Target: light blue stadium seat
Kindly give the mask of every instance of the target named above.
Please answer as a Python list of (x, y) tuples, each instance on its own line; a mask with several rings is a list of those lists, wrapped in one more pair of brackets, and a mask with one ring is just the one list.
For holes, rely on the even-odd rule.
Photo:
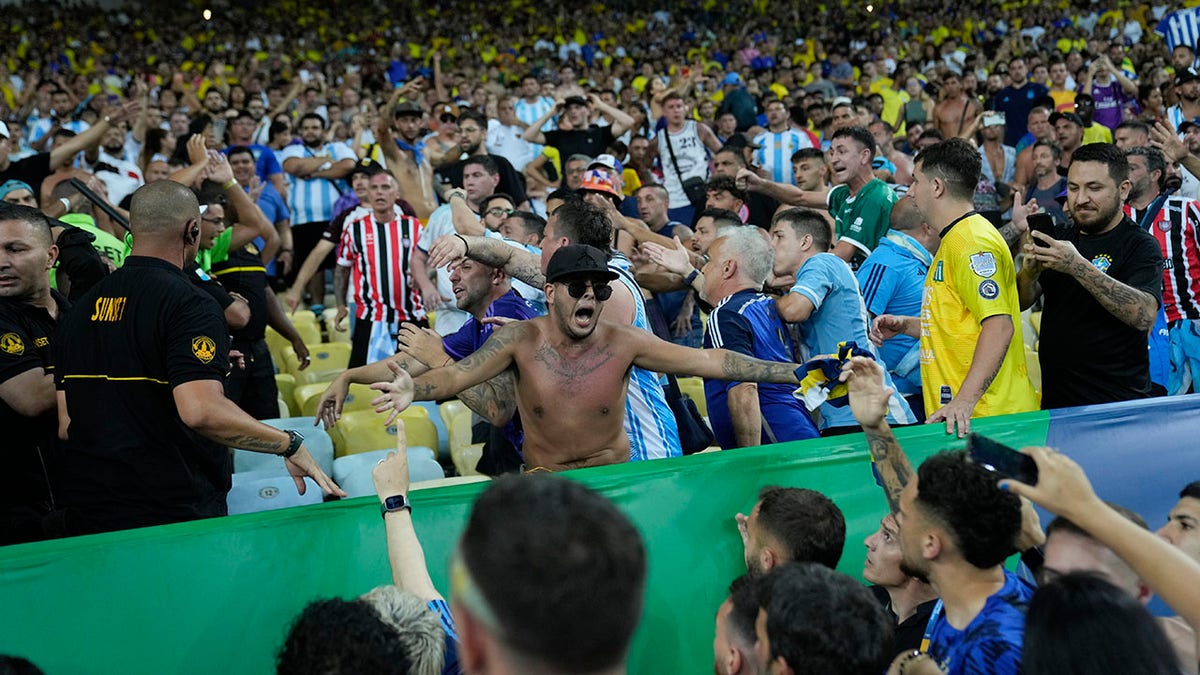
[(269, 471), (261, 471), (235, 474), (232, 479), (232, 486), (227, 498), (228, 515), (251, 513), (322, 503), (323, 493), (319, 486), (309, 478), (305, 478), (306, 488), (304, 495), (300, 495), (292, 478), (287, 475), (276, 475)]
[[(261, 420), (265, 424), (283, 430), (295, 430), (304, 436), (304, 445), (308, 449), (324, 472), (328, 475), (332, 472), (334, 448), (329, 435), (323, 428), (313, 426), (314, 417), (292, 417)], [(271, 475), (287, 475), (287, 471), (281, 458), (275, 455), (238, 449), (234, 451), (234, 474), (249, 472), (267, 472)]]
[[(343, 456), (334, 460), (332, 477), (336, 483), (352, 497), (375, 495), (372, 472), (377, 463), (393, 450), (384, 449)], [(408, 447), (408, 456), (410, 479), (412, 483), (445, 478), (444, 470), (436, 460), (434, 452), (431, 448), (420, 446)]]

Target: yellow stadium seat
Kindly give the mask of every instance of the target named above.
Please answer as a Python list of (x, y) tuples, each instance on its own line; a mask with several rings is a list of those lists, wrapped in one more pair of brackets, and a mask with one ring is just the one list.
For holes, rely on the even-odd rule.
[(280, 373), (275, 375), (276, 384), (279, 396), (287, 405), (287, 412), (286, 417), (298, 416), (300, 408), (295, 405), (295, 392), (296, 386), (295, 379), (291, 374), (285, 373)]
[(695, 377), (681, 377), (677, 378), (681, 392), (689, 396), (693, 401), (702, 416), (707, 416), (707, 406), (704, 391), (704, 385), (703, 378)]
[(310, 362), (307, 368), (300, 370), (300, 364), (294, 350), (289, 345), (283, 352), (283, 370), (294, 375), (298, 386), (318, 382), (328, 382), (347, 369), (352, 345), (348, 343), (306, 343), (309, 352)]
[(453, 399), (442, 402), (438, 407), (440, 416), (444, 425), (449, 429), (455, 415), (464, 410), (469, 410), (464, 403), (458, 399)]
[(1042, 376), (1038, 354), (1027, 348), (1025, 350), (1025, 358), (1029, 378), (1040, 399), (1042, 388)]
[[(285, 361), (285, 352), (291, 348), (291, 342), (268, 325), (265, 332), (265, 338), (274, 363), (281, 372), (291, 372), (284, 367)], [(295, 325), (297, 331), (305, 344), (321, 344), (320, 328), (315, 324), (300, 323)]]
[[(329, 386), (328, 382), (318, 382), (297, 387), (295, 397), (296, 404), (304, 416), (317, 416), (317, 408), (321, 397)], [(370, 389), (369, 385), (352, 384), (343, 405), (343, 414), (360, 410), (374, 410), (369, 402), (378, 396), (380, 392)]]
[(1032, 312), (1030, 315), (1030, 323), (1036, 332), (1040, 337), (1040, 331), (1042, 316), (1042, 311)]
[(347, 316), (342, 325), (347, 329), (343, 331), (338, 331), (335, 327), (336, 308), (330, 308), (323, 311), (321, 322), (325, 327), (329, 342), (350, 342), (351, 338), (350, 327), (352, 321), (352, 317)]
[[(340, 449), (335, 448), (335, 456), (341, 456), (388, 448), (394, 448), (396, 443), (396, 425), (383, 426), (387, 417), (370, 410), (362, 410), (344, 414), (337, 425), (344, 440), (344, 446)], [(420, 408), (411, 408), (400, 415), (406, 426), (408, 447), (421, 446), (431, 448), (436, 452), (438, 441), (436, 428), (424, 410)]]
[(459, 475), (464, 476), (479, 475), (476, 466), (482, 455), (483, 443), (472, 443), (472, 412), (464, 406), (460, 409), (452, 411), (451, 417), (447, 425), (451, 458)]

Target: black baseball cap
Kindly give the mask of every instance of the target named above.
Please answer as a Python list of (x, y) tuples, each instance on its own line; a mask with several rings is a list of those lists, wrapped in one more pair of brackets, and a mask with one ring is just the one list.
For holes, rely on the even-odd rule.
[(607, 267), (607, 254), (594, 247), (580, 244), (561, 247), (553, 255), (548, 265), (546, 277), (548, 283), (554, 283), (569, 277), (583, 277), (598, 278), (610, 281), (617, 279), (618, 275)]
[(1200, 116), (1192, 119), (1184, 121), (1180, 124), (1177, 130), (1180, 134), (1187, 132), (1190, 128), (1200, 126)]
[(358, 161), (350, 172), (351, 176), (362, 173), (368, 177), (387, 172), (385, 168), (377, 162), (369, 158), (363, 158)]
[(420, 105), (414, 101), (408, 100), (402, 100), (395, 105), (393, 114), (396, 119), (403, 116), (421, 116), (425, 113)]
[(1192, 68), (1185, 69), (1187, 70), (1177, 71), (1174, 84), (1176, 86), (1195, 81), (1200, 80), (1200, 75)]
[(582, 96), (574, 95), (576, 96), (569, 96), (564, 99), (564, 106), (568, 107), (573, 105), (586, 106), (588, 105), (588, 100)]
[(1080, 116), (1073, 112), (1056, 112), (1050, 115), (1049, 120), (1050, 124), (1055, 125), (1059, 119), (1066, 119), (1081, 128), (1085, 126)]

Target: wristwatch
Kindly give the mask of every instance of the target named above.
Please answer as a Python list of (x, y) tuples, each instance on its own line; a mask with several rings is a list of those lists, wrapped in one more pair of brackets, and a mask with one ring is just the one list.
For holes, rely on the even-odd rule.
[(685, 287), (689, 287), (693, 284), (696, 279), (700, 274), (700, 270), (693, 268), (691, 272), (685, 277)]
[(381, 517), (385, 517), (388, 513), (403, 510), (407, 510), (411, 513), (412, 509), (411, 504), (405, 495), (401, 494), (387, 497), (381, 505)]
[(290, 440), (288, 447), (281, 456), (286, 459), (295, 455), (302, 445), (304, 439), (303, 435), (293, 430), (286, 430), (286, 432), (289, 436)]

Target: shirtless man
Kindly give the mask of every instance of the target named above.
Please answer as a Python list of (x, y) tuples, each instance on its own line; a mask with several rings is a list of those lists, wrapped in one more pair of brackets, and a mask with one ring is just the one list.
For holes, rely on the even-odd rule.
[(388, 425), (415, 400), (440, 400), (495, 377), (513, 365), (516, 373), (516, 403), (525, 431), (523, 455), (527, 469), (554, 471), (624, 462), (630, 458), (630, 442), (623, 425), (626, 392), (632, 365), (659, 372), (739, 381), (797, 383), (794, 364), (768, 362), (721, 349), (702, 350), (683, 347), (661, 340), (647, 331), (601, 319), (604, 303), (612, 293), (609, 283), (619, 275), (609, 270), (605, 253), (587, 245), (570, 245), (559, 248), (548, 263), (545, 288), (550, 315), (509, 324), (496, 331), (478, 351), (459, 362), (413, 377), (399, 365), (388, 363), (396, 378), (371, 385), (384, 394), (374, 401), (378, 412), (391, 411)]
[(394, 108), (395, 131), (398, 136), (393, 136), (393, 129), (386, 121), (386, 116), (382, 115), (376, 133), (379, 144), (387, 163), (387, 167), (396, 179), (400, 188), (399, 193), (412, 204), (418, 218), (425, 222), (438, 206), (433, 185), (433, 170), (430, 158), (420, 138), (421, 124), (424, 113), (420, 105), (412, 101), (400, 101)]
[(982, 113), (982, 106), (978, 100), (969, 97), (962, 92), (960, 76), (950, 71), (943, 80), (943, 99), (935, 106), (933, 114), (936, 127), (947, 138), (964, 137), (973, 133), (975, 120)]

